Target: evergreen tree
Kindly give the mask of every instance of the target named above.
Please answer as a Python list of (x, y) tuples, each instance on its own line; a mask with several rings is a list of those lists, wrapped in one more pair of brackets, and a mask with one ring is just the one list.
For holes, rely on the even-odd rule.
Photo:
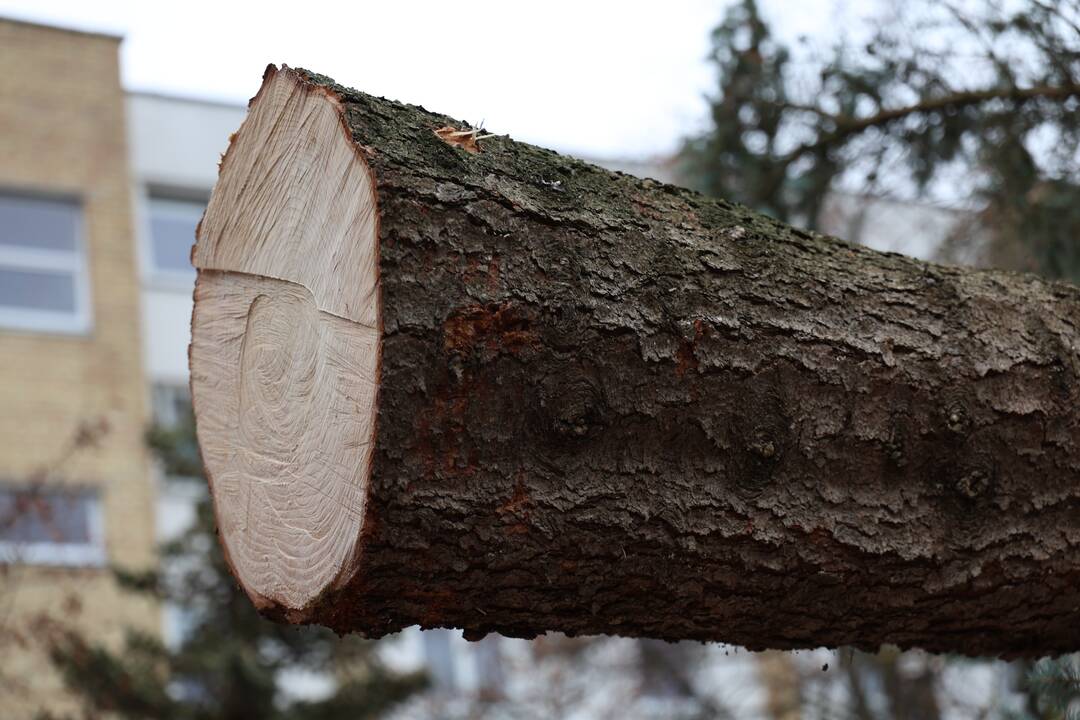
[[(213, 512), (208, 493), (200, 491), (194, 523), (183, 535), (160, 548), (161, 570), (144, 574), (114, 570), (120, 584), (131, 592), (150, 593), (179, 612), (185, 630), (175, 646), (165, 645), (156, 637), (132, 630), (128, 632), (121, 652), (91, 642), (72, 629), (57, 625), (49, 634), (51, 656), (70, 690), (84, 702), (81, 718), (117, 717), (129, 720), (225, 720), (289, 718), (300, 720), (361, 720), (378, 717), (425, 685), (423, 675), (399, 675), (386, 668), (375, 653), (375, 643), (355, 637), (338, 638), (326, 629), (289, 627), (262, 619), (236, 585), (227, 568), (215, 533)], [(173, 482), (190, 482), (205, 487), (191, 420), (176, 428), (152, 430), (149, 440)], [(284, 673), (299, 670), (320, 673), (332, 678), (335, 689), (329, 697), (315, 702), (290, 698), (283, 684)]]
[(815, 229), (828, 193), (838, 190), (960, 207), (972, 212), (942, 250), (945, 259), (962, 259), (1080, 282), (1080, 23), (1080, 0), (1027, 0), (1023, 2), (930, 0), (892, 3), (881, 16), (824, 50), (804, 41), (793, 49), (775, 39), (753, 0), (735, 4), (713, 32), (711, 60), (718, 73), (718, 91), (711, 99), (711, 127), (684, 145), (680, 156), (687, 182), (704, 191)]

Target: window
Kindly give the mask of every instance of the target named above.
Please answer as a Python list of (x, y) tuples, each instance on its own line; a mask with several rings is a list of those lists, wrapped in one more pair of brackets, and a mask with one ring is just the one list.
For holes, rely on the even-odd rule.
[(34, 564), (76, 566), (99, 566), (105, 563), (103, 524), (99, 497), (95, 491), (84, 489), (50, 488), (33, 487), (29, 488), (0, 488), (0, 562)]
[(90, 329), (90, 307), (85, 255), (80, 233), (80, 205), (72, 200), (27, 196), (0, 192), (0, 326), (23, 330), (81, 333)]
[(190, 421), (192, 416), (192, 406), (188, 387), (184, 385), (161, 383), (154, 383), (151, 388), (151, 400), (152, 416), (155, 424), (167, 429), (175, 429)]
[(188, 286), (194, 282), (195, 271), (190, 262), (191, 248), (195, 240), (195, 232), (206, 203), (197, 201), (151, 197), (148, 204), (149, 224), (149, 243), (148, 254), (150, 275), (153, 280)]

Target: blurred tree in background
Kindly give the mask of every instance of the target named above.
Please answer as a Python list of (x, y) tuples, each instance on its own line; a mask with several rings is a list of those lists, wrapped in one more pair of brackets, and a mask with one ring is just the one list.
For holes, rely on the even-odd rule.
[[(688, 185), (816, 230), (830, 194), (841, 193), (959, 209), (961, 217), (937, 252), (942, 260), (1039, 273), (1051, 279), (1080, 283), (1080, 0), (964, 1), (915, 0), (889, 4), (860, 31), (848, 29), (825, 48), (803, 39), (793, 48), (777, 40), (753, 0), (733, 4), (712, 35), (711, 62), (718, 73), (718, 91), (710, 99), (711, 123), (706, 132), (685, 142), (678, 159), (681, 172)], [(843, 650), (832, 672), (802, 678), (793, 706), (774, 710), (774, 717), (935, 718), (947, 716), (943, 674), (948, 666), (969, 662), (885, 650), (875, 655)], [(1027, 699), (1024, 707), (985, 708), (977, 717), (1080, 719), (1080, 655), (1016, 665), (1017, 688)], [(839, 701), (828, 686), (844, 686)]]
[[(375, 653), (375, 642), (354, 637), (338, 638), (328, 630), (280, 625), (261, 618), (237, 586), (228, 569), (215, 534), (215, 523), (208, 493), (200, 492), (194, 524), (178, 538), (160, 548), (161, 571), (138, 575), (116, 570), (117, 580), (130, 592), (150, 593), (175, 610), (182, 619), (183, 630), (175, 646), (163, 644), (157, 637), (129, 630), (122, 651), (91, 643), (70, 627), (54, 622), (45, 630), (53, 662), (63, 674), (66, 685), (85, 706), (78, 718), (110, 717), (131, 720), (224, 720), (290, 718), (298, 720), (363, 720), (379, 717), (426, 685), (423, 675), (398, 675), (383, 665)], [(205, 484), (191, 420), (176, 428), (152, 430), (149, 439), (172, 481)], [(316, 701), (291, 698), (284, 678), (299, 671), (320, 675), (334, 686), (328, 697)]]
[(949, 206), (969, 212), (940, 252), (945, 259), (1041, 273), (1048, 277), (1080, 282), (1080, 47), (1080, 0), (966, 1), (913, 0), (888, 4), (885, 11), (823, 49), (803, 40), (793, 49), (776, 40), (753, 0), (741, 0), (713, 31), (711, 61), (718, 73), (719, 90), (711, 99), (711, 128), (682, 147), (681, 166), (689, 183), (702, 191), (742, 203), (815, 230), (828, 194), (837, 191)]

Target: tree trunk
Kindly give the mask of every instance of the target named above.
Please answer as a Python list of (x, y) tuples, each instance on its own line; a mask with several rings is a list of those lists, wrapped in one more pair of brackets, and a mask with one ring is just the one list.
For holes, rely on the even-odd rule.
[(1080, 649), (1080, 289), (1030, 276), (938, 266), (800, 231), (741, 207), (656, 182), (614, 173), (500, 136), (476, 135), (448, 118), (343, 88), (306, 72), (271, 68), (226, 156), (192, 256), (198, 269), (191, 353), (192, 387), (201, 445), (227, 555), (242, 586), (267, 616), (379, 636), (416, 624), (526, 637), (549, 631), (725, 641), (755, 649), (892, 643), (967, 654), (1035, 655)]

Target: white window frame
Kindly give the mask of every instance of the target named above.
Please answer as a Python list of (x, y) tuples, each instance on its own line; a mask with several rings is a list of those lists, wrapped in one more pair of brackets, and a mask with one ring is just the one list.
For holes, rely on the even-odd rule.
[[(87, 501), (88, 509), (88, 530), (89, 538), (87, 542), (19, 542), (0, 540), (0, 564), (13, 564), (61, 567), (104, 567), (107, 562), (105, 539), (104, 516), (100, 493), (95, 490), (85, 490), (56, 487), (48, 490), (59, 492), (78, 492), (83, 494)], [(18, 488), (9, 488), (17, 492)]]
[[(162, 204), (192, 205), (197, 204), (201, 205), (196, 223), (200, 220), (208, 198), (201, 193), (193, 190), (167, 190), (159, 189), (155, 186), (143, 187), (141, 207), (143, 211), (139, 224), (141, 240), (139, 244), (144, 282), (149, 288), (192, 292), (196, 273), (194, 266), (188, 271), (164, 269), (158, 266), (155, 259), (152, 223), (155, 206)], [(195, 237), (190, 240), (194, 246)], [(187, 217), (191, 217), (187, 213), (183, 213)]]
[(75, 305), (74, 312), (35, 309), (0, 305), (0, 328), (34, 332), (83, 335), (92, 331), (91, 297), (86, 247), (83, 229), (83, 206), (78, 200), (68, 197), (26, 193), (0, 188), (0, 194), (12, 198), (51, 201), (73, 205), (76, 210), (72, 251), (13, 246), (0, 244), (0, 267), (13, 270), (59, 272), (72, 275), (73, 281), (73, 294)]

